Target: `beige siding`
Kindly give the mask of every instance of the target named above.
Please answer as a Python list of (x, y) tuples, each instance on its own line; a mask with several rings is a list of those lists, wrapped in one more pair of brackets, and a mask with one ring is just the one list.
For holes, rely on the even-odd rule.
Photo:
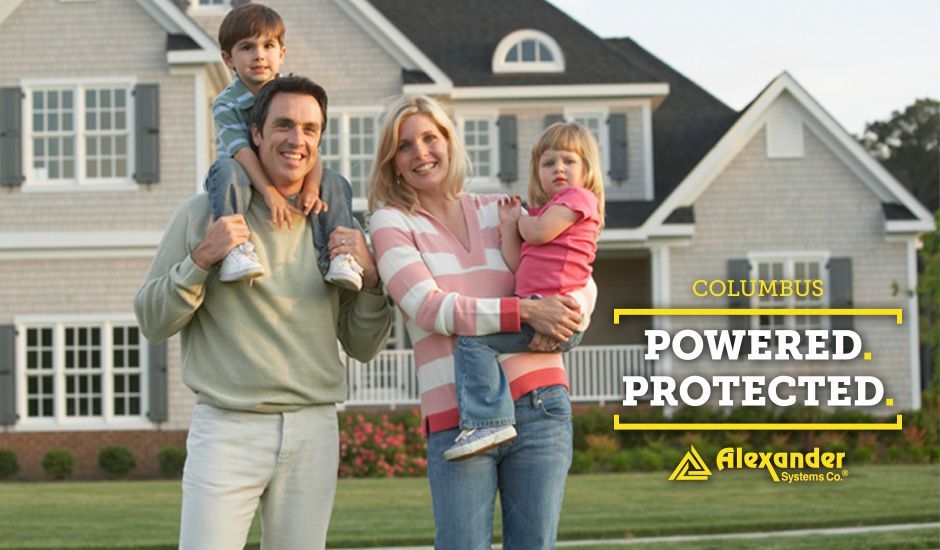
[[(831, 257), (851, 257), (853, 271), (854, 307), (906, 307), (906, 295), (892, 295), (892, 283), (906, 286), (906, 244), (886, 241), (880, 200), (810, 131), (804, 129), (805, 157), (796, 159), (766, 159), (765, 132), (760, 130), (695, 203), (695, 233), (692, 246), (672, 249), (670, 294), (672, 307), (727, 307), (727, 298), (696, 298), (690, 288), (695, 279), (727, 279), (727, 259), (746, 258), (749, 252), (829, 251)], [(858, 318), (854, 327), (862, 338), (864, 350), (873, 352), (873, 361), (829, 362), (718, 363), (672, 361), (677, 375), (727, 373), (768, 375), (810, 373), (878, 376), (885, 384), (887, 397), (895, 398), (895, 410), (911, 406), (909, 325), (897, 326), (891, 318)], [(680, 328), (727, 328), (727, 319), (672, 319), (673, 333)]]
[[(20, 189), (4, 194), (0, 206), (0, 231), (127, 230), (158, 230), (163, 228), (176, 206), (196, 188), (195, 155), (194, 77), (190, 75), (171, 76), (166, 61), (166, 32), (137, 3), (124, 0), (66, 3), (55, 0), (29, 0), (21, 5), (3, 24), (0, 34), (0, 50), (7, 52), (0, 60), (0, 85), (19, 85), (23, 79), (53, 78), (132, 77), (139, 83), (160, 84), (161, 112), (161, 182), (127, 191), (81, 191), (29, 192), (29, 181)], [(49, 39), (50, 32), (55, 32), (55, 40)]]

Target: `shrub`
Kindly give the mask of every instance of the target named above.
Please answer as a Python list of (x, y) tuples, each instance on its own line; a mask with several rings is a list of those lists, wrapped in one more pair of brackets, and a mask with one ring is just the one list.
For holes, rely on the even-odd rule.
[(177, 445), (168, 445), (159, 450), (158, 459), (160, 471), (163, 476), (169, 478), (180, 478), (182, 474), (186, 458), (186, 449)]
[(631, 465), (630, 452), (623, 450), (614, 453), (610, 458), (608, 462), (610, 470), (614, 472), (624, 472), (629, 470)]
[(52, 479), (57, 480), (64, 480), (72, 476), (75, 461), (73, 453), (66, 449), (53, 449), (46, 453), (42, 462), (42, 466), (47, 476)]
[(14, 451), (5, 449), (0, 449), (0, 479), (7, 479), (15, 475), (21, 470), (18, 462), (16, 453)]
[(630, 451), (630, 464), (632, 469), (642, 471), (649, 471), (662, 469), (662, 458), (660, 454), (653, 450), (644, 448), (640, 448)]
[(586, 436), (585, 440), (587, 445), (587, 452), (590, 454), (597, 464), (602, 465), (606, 464), (608, 460), (615, 452), (619, 450), (619, 445), (617, 440), (612, 434), (592, 434)]
[(597, 467), (594, 458), (587, 452), (577, 450), (573, 452), (571, 465), (568, 471), (573, 474), (578, 474), (594, 472)]
[(427, 466), (426, 451), (426, 443), (418, 428), (420, 424), (420, 416), (416, 409), (402, 415), (374, 414), (358, 413), (345, 415), (340, 421), (340, 460), (339, 473), (340, 477), (404, 477), (425, 475)]
[(117, 445), (113, 445), (102, 448), (98, 456), (98, 463), (99, 467), (111, 476), (119, 478), (124, 477), (132, 471), (136, 466), (136, 461), (132, 453), (127, 447)]
[(591, 407), (586, 410), (578, 413), (574, 415), (572, 420), (573, 426), (573, 432), (574, 448), (578, 450), (587, 450), (587, 445), (586, 436), (596, 434), (610, 434), (613, 424), (611, 413), (600, 407)]
[(664, 448), (659, 451), (662, 468), (671, 471), (679, 464), (685, 453), (686, 452), (673, 448)]

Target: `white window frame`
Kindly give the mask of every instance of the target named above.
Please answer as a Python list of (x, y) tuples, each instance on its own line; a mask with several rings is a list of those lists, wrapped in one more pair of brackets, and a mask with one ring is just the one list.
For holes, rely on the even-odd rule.
[[(375, 156), (374, 152), (369, 155), (360, 155), (356, 159), (351, 156), (351, 127), (350, 122), (352, 118), (369, 117), (374, 119), (374, 151), (379, 147), (379, 136), (381, 128), (379, 116), (383, 110), (381, 106), (354, 106), (331, 108), (328, 114), (329, 119), (327, 130), (331, 132), (338, 127), (339, 131), (339, 153), (331, 152), (330, 160), (338, 160), (339, 173), (350, 180), (352, 161), (360, 159), (374, 161)], [(367, 210), (368, 173), (363, 184), (363, 193), (359, 195), (353, 194), (353, 211), (363, 211)], [(325, 154), (323, 160), (327, 160)]]
[[(504, 73), (560, 73), (565, 71), (565, 60), (564, 55), (557, 41), (544, 32), (533, 29), (520, 29), (510, 33), (501, 40), (494, 51), (491, 64), (493, 73), (497, 74)], [(520, 59), (516, 61), (509, 61), (505, 59), (514, 46), (520, 46), (524, 41), (534, 41), (537, 46), (544, 46), (552, 56), (552, 61), (522, 61), (520, 52)]]
[[(456, 125), (462, 141), (467, 149), (468, 159), (472, 165), (473, 161), (470, 148), (466, 144), (466, 122), (471, 121), (487, 121), (489, 129), (488, 134), (491, 172), (489, 176), (481, 176), (473, 165), (473, 170), (472, 184), (488, 189), (500, 189), (500, 181), (498, 177), (500, 164), (499, 149), (499, 136), (497, 123), (499, 114), (496, 110), (461, 110), (456, 116)], [(475, 150), (482, 150), (476, 146)]]
[[(14, 318), (16, 329), (15, 369), (16, 381), (16, 408), (19, 419), (13, 430), (20, 431), (78, 431), (101, 430), (136, 430), (152, 428), (153, 424), (146, 416), (149, 409), (149, 362), (147, 341), (141, 333), (139, 337), (140, 385), (140, 414), (132, 416), (115, 416), (114, 411), (114, 387), (113, 328), (118, 327), (138, 327), (134, 315), (74, 315), (70, 316), (27, 316)], [(101, 416), (69, 417), (66, 413), (65, 328), (92, 327), (101, 329), (101, 386), (102, 412)], [(53, 417), (27, 417), (27, 380), (26, 359), (27, 329), (38, 329), (49, 328), (53, 330)]]
[[(820, 266), (819, 277), (823, 282), (823, 294), (818, 300), (811, 295), (803, 300), (797, 297), (795, 293), (791, 296), (782, 298), (782, 301), (770, 304), (761, 301), (755, 289), (755, 295), (750, 298), (752, 308), (766, 307), (781, 308), (829, 308), (829, 276), (827, 267), (830, 256), (829, 251), (787, 251), (783, 252), (756, 252), (748, 254), (748, 261), (750, 266), (749, 278), (753, 280), (759, 280), (759, 263), (779, 262), (783, 264), (783, 270), (782, 279), (795, 280), (795, 262), (817, 262)], [(783, 325), (772, 327), (776, 329), (805, 330), (811, 327), (797, 327), (795, 315), (782, 316)], [(828, 316), (820, 316), (820, 326), (811, 328), (821, 330), (828, 330), (830, 326), (830, 320)], [(765, 328), (760, 326), (760, 317), (756, 315), (751, 317), (751, 329)]]
[[(137, 82), (135, 77), (102, 77), (100, 78), (66, 78), (32, 79), (20, 81), (24, 96), (22, 107), (23, 149), (23, 164), (25, 179), (22, 189), (28, 192), (55, 192), (137, 190), (139, 185), (132, 179), (136, 164), (135, 153), (135, 108), (133, 92)], [(89, 132), (85, 128), (85, 89), (102, 87), (126, 88), (127, 162), (127, 177), (91, 178), (86, 177), (86, 146), (85, 139)], [(34, 152), (33, 109), (32, 96), (33, 92), (50, 90), (70, 89), (73, 93), (74, 175), (72, 179), (39, 180), (34, 169)]]
[(601, 174), (606, 187), (616, 187), (607, 175), (610, 168), (609, 133), (608, 119), (610, 115), (609, 108), (606, 106), (592, 107), (564, 108), (563, 117), (566, 122), (570, 122), (574, 121), (578, 118), (596, 118), (599, 120), (597, 142), (601, 159)]

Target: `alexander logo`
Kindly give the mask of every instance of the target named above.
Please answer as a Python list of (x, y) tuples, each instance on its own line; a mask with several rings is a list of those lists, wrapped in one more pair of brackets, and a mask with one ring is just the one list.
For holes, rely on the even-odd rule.
[[(843, 469), (844, 452), (826, 452), (816, 448), (808, 452), (759, 452), (745, 451), (738, 447), (728, 447), (720, 450), (715, 461), (718, 470), (730, 469), (749, 470), (766, 470), (774, 482), (785, 482), (789, 484), (800, 482), (841, 481), (848, 475), (848, 471)], [(692, 480), (707, 480), (712, 474), (707, 465), (695, 448), (690, 445), (690, 449), (670, 475), (669, 480), (687, 481)], [(807, 472), (802, 470), (818, 470), (814, 472)]]

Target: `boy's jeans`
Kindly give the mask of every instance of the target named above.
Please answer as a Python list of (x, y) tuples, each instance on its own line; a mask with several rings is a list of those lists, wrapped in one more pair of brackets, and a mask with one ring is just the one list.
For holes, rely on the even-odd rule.
[[(520, 332), (499, 333), (482, 336), (462, 336), (458, 338), (455, 351), (455, 382), (460, 418), (460, 429), (467, 429), (509, 425), (514, 424), (514, 406), (508, 382), (497, 360), (498, 355), (504, 353), (517, 353), (527, 351), (535, 332), (529, 324), (523, 324)], [(575, 332), (567, 341), (559, 346), (559, 351), (568, 351), (580, 343), (583, 333)]]
[[(351, 186), (341, 175), (324, 167), (319, 198), (328, 204), (329, 210), (316, 216), (311, 214), (314, 243), (318, 251), (318, 266), (322, 274), (326, 275), (330, 264), (328, 241), (330, 234), (338, 227), (358, 228), (352, 214)], [(218, 159), (210, 167), (204, 184), (209, 196), (213, 219), (237, 213), (245, 214), (252, 196), (250, 179), (241, 164), (234, 159)]]

